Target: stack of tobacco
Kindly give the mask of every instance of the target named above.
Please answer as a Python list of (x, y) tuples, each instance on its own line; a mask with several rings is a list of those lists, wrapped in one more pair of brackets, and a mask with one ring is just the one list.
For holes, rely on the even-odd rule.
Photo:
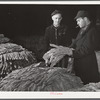
[(10, 41), (11, 40), (3, 35), (5, 34), (0, 34), (0, 45), (2, 43), (6, 43)]
[(99, 74), (100, 72), (100, 51), (96, 51), (96, 53), (95, 51), (96, 55), (98, 66)]
[(2, 79), (3, 78), (11, 72), (16, 69), (22, 68), (27, 66), (31, 64), (36, 62), (36, 59), (33, 53), (25, 49), (21, 46), (13, 43), (4, 43), (0, 44), (0, 78)]
[(12, 72), (0, 81), (0, 91), (67, 91), (71, 89), (76, 88), (83, 87), (82, 81), (81, 81), (79, 77), (78, 77), (73, 74), (69, 74), (65, 68), (55, 67), (46, 67), (46, 65), (45, 64), (40, 62), (40, 63), (33, 64), (27, 67), (20, 69), (16, 70)]
[(74, 92), (78, 91), (87, 92), (100, 92), (100, 82), (96, 82), (98, 83), (91, 83), (87, 84), (80, 88), (72, 89), (69, 91), (74, 91)]

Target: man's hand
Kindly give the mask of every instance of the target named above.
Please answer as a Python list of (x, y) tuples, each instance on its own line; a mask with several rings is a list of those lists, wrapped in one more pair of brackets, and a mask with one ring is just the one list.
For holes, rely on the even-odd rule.
[(56, 51), (52, 53), (54, 54), (52, 55), (56, 55), (63, 54), (71, 56), (73, 54), (72, 50), (75, 50), (72, 48), (62, 46), (58, 46), (54, 44), (51, 44), (49, 45), (56, 48)]
[(74, 49), (72, 48), (62, 46), (58, 46), (53, 44), (50, 44), (50, 46), (55, 47), (53, 48), (43, 55), (43, 59), (44, 59), (46, 64), (49, 65), (53, 66), (58, 62), (66, 55), (71, 56), (73, 54), (72, 50)]

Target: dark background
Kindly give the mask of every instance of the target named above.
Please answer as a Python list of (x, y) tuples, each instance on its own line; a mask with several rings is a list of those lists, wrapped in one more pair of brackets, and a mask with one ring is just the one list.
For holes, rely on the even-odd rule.
[[(36, 53), (40, 56), (43, 48), (42, 44), (43, 44), (41, 37), (43, 37), (45, 32), (45, 28), (50, 25), (52, 24), (51, 15), (52, 12), (56, 9), (61, 10), (63, 14), (63, 18), (62, 22), (67, 25), (70, 29), (70, 33), (71, 33), (73, 38), (75, 38), (77, 34), (79, 29), (76, 29), (76, 22), (74, 19), (79, 9), (80, 10), (86, 10), (90, 13), (95, 24), (97, 19), (99, 18), (100, 20), (100, 5), (66, 5), (68, 4), (62, 5), (48, 5), (50, 4), (43, 5), (35, 4), (37, 5), (31, 4), (33, 5), (29, 4), (17, 4), (19, 5), (13, 4), (0, 4), (0, 34), (4, 34), (5, 36), (9, 38), (14, 42), (21, 45), (29, 50), (30, 50)], [(100, 33), (100, 24), (99, 27), (97, 27)]]
[(75, 23), (74, 17), (75, 17), (78, 10), (88, 10), (91, 14), (94, 19), (95, 21), (95, 19), (98, 15), (97, 16), (98, 11), (98, 7), (100, 8), (99, 6), (95, 5), (27, 5), (23, 4), (25, 5), (0, 5), (0, 33), (2, 33), (9, 37), (13, 38), (19, 35), (26, 36), (38, 34), (36, 35), (43, 35), (46, 27), (53, 23), (52, 22), (50, 15), (55, 9), (61, 10), (63, 13), (63, 23), (67, 25), (71, 28), (74, 28), (76, 25), (76, 21)]

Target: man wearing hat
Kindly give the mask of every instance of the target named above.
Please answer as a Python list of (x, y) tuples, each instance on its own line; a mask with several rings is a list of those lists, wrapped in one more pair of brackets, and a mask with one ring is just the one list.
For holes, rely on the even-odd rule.
[[(82, 10), (78, 12), (75, 18), (75, 19), (77, 22), (77, 24), (80, 28), (80, 30), (77, 37), (73, 43), (71, 45), (69, 49), (68, 49), (64, 47), (62, 53), (70, 56), (73, 58), (74, 58), (73, 68), (75, 73), (75, 75), (80, 77), (84, 84), (87, 84), (91, 82), (99, 82), (100, 80), (100, 74), (98, 70), (97, 59), (96, 60), (95, 49), (95, 40), (96, 40), (94, 36), (95, 36), (96, 32), (96, 30), (91, 20), (90, 21), (90, 17), (87, 11), (84, 11)], [(60, 53), (59, 51), (58, 53)]]
[[(61, 24), (62, 18), (62, 12), (58, 10), (56, 10), (51, 13), (51, 18), (53, 22), (54, 23), (50, 26), (46, 28), (45, 33), (45, 52), (46, 52), (51, 49), (50, 44), (54, 44), (60, 46), (58, 45), (65, 46), (69, 46), (72, 42), (72, 38), (70, 32), (69, 34), (69, 30), (67, 26)], [(65, 59), (61, 59), (63, 60), (59, 62), (56, 66), (59, 67), (67, 67), (67, 62), (68, 64), (67, 60), (68, 62), (68, 57), (67, 56), (63, 58)]]
[(74, 70), (77, 76), (79, 76), (82, 80), (84, 84), (86, 84), (90, 82), (96, 82), (100, 81), (100, 75), (98, 71), (98, 66), (96, 57), (95, 52), (95, 35), (97, 34), (96, 31), (96, 30), (91, 20), (90, 19), (89, 13), (86, 11), (81, 10), (81, 11), (78, 12), (75, 18), (76, 22), (77, 20), (77, 24), (80, 28), (80, 29), (79, 33), (75, 41), (71, 46), (71, 47), (75, 49), (73, 52), (72, 56), (74, 57)]

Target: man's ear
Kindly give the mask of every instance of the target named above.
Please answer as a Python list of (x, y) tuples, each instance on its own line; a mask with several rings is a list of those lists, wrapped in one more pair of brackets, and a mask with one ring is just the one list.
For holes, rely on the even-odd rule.
[(62, 21), (62, 16), (61, 19)]
[(84, 17), (85, 21), (87, 21), (89, 19), (86, 17)]
[(51, 16), (52, 20), (54, 19), (53, 15), (52, 18)]

